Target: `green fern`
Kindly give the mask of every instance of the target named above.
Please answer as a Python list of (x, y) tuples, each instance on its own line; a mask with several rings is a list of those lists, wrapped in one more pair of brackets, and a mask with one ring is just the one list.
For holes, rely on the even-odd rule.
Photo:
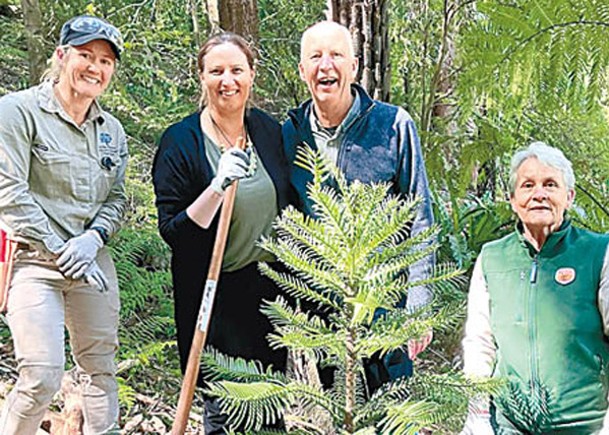
[(536, 433), (549, 425), (551, 421), (551, 417), (547, 407), (548, 403), (552, 398), (551, 393), (548, 388), (538, 382), (534, 382), (527, 394), (520, 386), (510, 382), (506, 391), (495, 398), (500, 408), (504, 410), (510, 410), (509, 417), (521, 427), (525, 427), (530, 428), (532, 432)]

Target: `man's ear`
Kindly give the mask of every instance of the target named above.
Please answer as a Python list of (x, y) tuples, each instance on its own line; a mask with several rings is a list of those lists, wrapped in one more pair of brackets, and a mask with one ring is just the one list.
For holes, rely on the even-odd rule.
[(299, 71), (299, 75), (301, 79), (301, 80), (306, 82), (306, 79), (304, 73), (304, 67), (302, 63), (303, 62), (299, 62), (298, 67)]
[(61, 47), (57, 47), (55, 50), (57, 58), (57, 59), (62, 60), (63, 60), (64, 56), (65, 56), (65, 52), (63, 48)]
[(353, 58), (352, 67), (352, 82), (355, 82), (356, 80), (358, 69), (359, 63), (359, 59), (356, 57)]

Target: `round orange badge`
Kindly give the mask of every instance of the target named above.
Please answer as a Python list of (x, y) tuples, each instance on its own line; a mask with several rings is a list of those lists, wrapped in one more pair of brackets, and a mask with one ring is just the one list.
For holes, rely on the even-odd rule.
[(571, 284), (569, 283), (573, 282), (576, 276), (576, 273), (574, 269), (569, 267), (565, 267), (557, 270), (555, 274), (555, 279), (559, 284), (564, 285)]

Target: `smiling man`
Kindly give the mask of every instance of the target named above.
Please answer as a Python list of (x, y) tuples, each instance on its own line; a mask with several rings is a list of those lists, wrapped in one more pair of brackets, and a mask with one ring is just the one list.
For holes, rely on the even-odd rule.
[(566, 212), (572, 205), (575, 195), (575, 179), (571, 164), (559, 150), (538, 142), (516, 153), (512, 159), (510, 179), (510, 203), (519, 220), (515, 231), (503, 238), (484, 245), (474, 269), (470, 285), (464, 349), (464, 373), (474, 377), (499, 377), (506, 380), (508, 387), (492, 398), (473, 401), (462, 435), (521, 434), (555, 434), (572, 435), (609, 434), (609, 420), (606, 416), (609, 387), (608, 367), (609, 359), (609, 237), (574, 227), (566, 217)]
[[(408, 113), (399, 107), (371, 99), (364, 89), (355, 83), (358, 61), (354, 54), (351, 36), (347, 28), (335, 22), (323, 21), (308, 28), (302, 36), (299, 69), (301, 79), (306, 83), (312, 98), (290, 112), (282, 130), (286, 154), (291, 164), (290, 175), (299, 208), (309, 215), (313, 214), (305, 186), (313, 179), (307, 171), (294, 164), (297, 149), (302, 143), (319, 150), (341, 170), (349, 182), (356, 180), (367, 183), (380, 182), (391, 183), (392, 193), (409, 197), (420, 197), (421, 203), (411, 229), (414, 235), (428, 228), (433, 222), (428, 185), (422, 153), (414, 122)], [(381, 360), (372, 360), (366, 367), (370, 389), (374, 390), (388, 380), (411, 374), (413, 365), (405, 352), (395, 352)], [(426, 286), (417, 286), (408, 291), (407, 308), (413, 311), (426, 305), (431, 299), (431, 292)], [(409, 281), (415, 282), (428, 277), (433, 266), (433, 257), (430, 256), (412, 266), (409, 271)], [(408, 353), (411, 359), (425, 349), (433, 337), (430, 332), (419, 340), (411, 340), (408, 346)]]

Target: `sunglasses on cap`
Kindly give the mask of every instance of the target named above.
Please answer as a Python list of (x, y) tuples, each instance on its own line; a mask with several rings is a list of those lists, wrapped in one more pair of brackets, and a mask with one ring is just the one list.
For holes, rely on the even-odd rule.
[(94, 40), (105, 40), (109, 42), (117, 58), (120, 59), (120, 54), (124, 48), (123, 44), (123, 40), (119, 30), (115, 26), (100, 18), (89, 16), (78, 16), (67, 21), (62, 27), (60, 34), (60, 45), (67, 45), (76, 46), (83, 45)]

